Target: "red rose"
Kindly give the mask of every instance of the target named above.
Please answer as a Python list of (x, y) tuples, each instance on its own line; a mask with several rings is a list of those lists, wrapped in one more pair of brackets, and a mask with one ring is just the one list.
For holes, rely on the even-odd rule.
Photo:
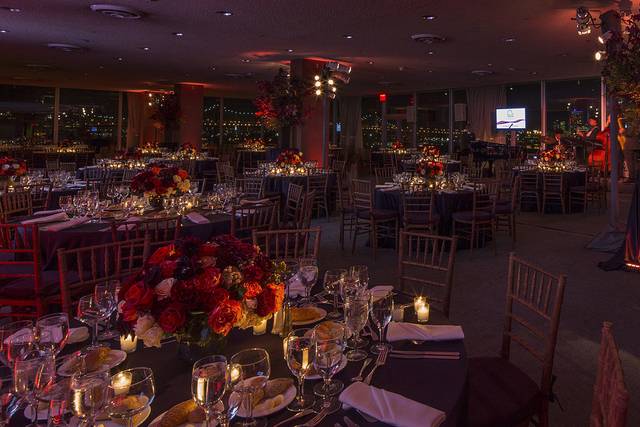
[(186, 321), (186, 315), (183, 308), (178, 304), (171, 304), (164, 309), (161, 313), (158, 319), (158, 323), (163, 330), (168, 333), (173, 333), (180, 329), (184, 325)]
[(252, 299), (257, 297), (262, 291), (262, 287), (256, 282), (248, 282), (244, 284), (245, 290), (245, 292), (243, 296), (244, 299)]
[(171, 260), (164, 260), (160, 265), (160, 270), (162, 278), (164, 279), (173, 277), (176, 269), (177, 267), (177, 261)]
[(183, 180), (187, 179), (189, 176), (186, 170), (180, 169), (179, 171), (178, 169), (177, 175)]
[(128, 289), (125, 294), (125, 299), (126, 303), (134, 307), (138, 310), (146, 310), (150, 308), (153, 302), (154, 294), (153, 290), (146, 287), (143, 282), (137, 282)]
[(147, 261), (148, 265), (157, 265), (164, 261), (171, 256), (175, 254), (175, 245), (167, 245), (169, 246), (164, 246), (157, 249), (151, 256)]
[(258, 304), (256, 312), (259, 316), (264, 317), (276, 312), (281, 308), (284, 298), (284, 284), (279, 284), (271, 283), (266, 286), (261, 294), (257, 298)]
[(138, 317), (138, 312), (136, 308), (132, 305), (127, 302), (125, 302), (122, 306), (121, 311), (122, 309), (122, 317), (123, 321), (130, 323), (133, 323), (137, 321)]
[(263, 270), (258, 266), (252, 263), (243, 269), (243, 273), (245, 280), (250, 281), (261, 281), (265, 275)]
[(230, 298), (229, 292), (225, 289), (221, 287), (218, 287), (203, 295), (204, 302), (202, 301), (206, 307), (208, 311), (214, 310), (221, 305), (228, 301)]
[(214, 267), (208, 267), (204, 269), (203, 273), (198, 276), (199, 285), (205, 289), (217, 287), (220, 283), (222, 275), (219, 269)]
[(213, 332), (220, 335), (226, 336), (237, 322), (240, 320), (242, 312), (241, 304), (237, 301), (233, 300), (227, 300), (216, 308), (210, 315), (208, 319), (208, 324)]
[(218, 246), (210, 243), (203, 243), (198, 249), (198, 255), (199, 257), (212, 256), (216, 256), (218, 252)]

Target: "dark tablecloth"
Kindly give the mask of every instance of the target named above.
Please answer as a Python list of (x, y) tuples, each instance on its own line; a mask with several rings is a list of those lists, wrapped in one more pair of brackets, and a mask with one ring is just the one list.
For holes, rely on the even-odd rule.
[[(570, 172), (562, 172), (565, 182), (565, 199), (568, 207), (570, 202), (569, 197), (569, 192), (572, 187), (585, 185), (586, 173), (585, 171), (572, 171)], [(535, 201), (531, 202), (524, 201), (526, 202), (521, 205), (522, 211), (536, 211), (537, 207)], [(537, 172), (539, 193), (541, 199), (542, 201), (543, 189), (543, 172)], [(555, 206), (547, 206), (547, 211), (560, 212), (560, 208), (554, 205)], [(514, 178), (519, 175), (521, 171), (518, 169), (513, 169), (513, 176)], [(567, 209), (568, 212), (573, 212), (573, 210)]]

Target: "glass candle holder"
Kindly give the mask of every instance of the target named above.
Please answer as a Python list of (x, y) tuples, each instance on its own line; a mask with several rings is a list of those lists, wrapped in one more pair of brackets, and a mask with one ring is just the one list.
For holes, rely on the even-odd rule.
[(131, 353), (136, 351), (138, 338), (133, 334), (129, 334), (127, 335), (122, 335), (120, 338), (120, 344), (121, 350), (126, 352), (127, 353)]

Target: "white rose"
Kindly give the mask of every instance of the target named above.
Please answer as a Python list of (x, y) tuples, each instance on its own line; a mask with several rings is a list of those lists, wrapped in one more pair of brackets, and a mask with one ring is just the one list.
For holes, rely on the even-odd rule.
[(138, 318), (134, 327), (134, 331), (136, 335), (141, 338), (147, 331), (155, 325), (155, 319), (150, 315), (143, 315)]
[(144, 343), (145, 347), (154, 347), (161, 348), (161, 338), (163, 337), (164, 333), (161, 327), (156, 324), (150, 328), (140, 337)]
[(158, 296), (158, 300), (162, 300), (170, 296), (172, 287), (177, 280), (174, 278), (168, 278), (161, 281), (155, 288), (155, 292)]

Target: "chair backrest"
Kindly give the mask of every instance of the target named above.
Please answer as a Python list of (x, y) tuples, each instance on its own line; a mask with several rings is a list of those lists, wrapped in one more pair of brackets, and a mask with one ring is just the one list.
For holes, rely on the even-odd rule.
[(420, 191), (419, 192), (407, 193), (402, 193), (403, 216), (404, 224), (422, 223), (426, 225), (426, 221), (422, 221), (422, 218), (431, 220), (433, 216), (433, 212), (435, 205), (435, 196), (434, 192)]
[(316, 228), (261, 231), (253, 230), (253, 244), (259, 246), (264, 254), (271, 259), (279, 259), (318, 258), (320, 245), (321, 229), (317, 226)]
[(112, 241), (128, 241), (143, 238), (147, 238), (150, 249), (154, 250), (161, 246), (167, 245), (179, 238), (181, 226), (181, 216), (168, 217), (145, 219), (135, 221), (131, 219), (111, 222)]
[(625, 427), (626, 423), (629, 395), (626, 387), (617, 345), (611, 331), (612, 323), (605, 321), (603, 325), (597, 372), (593, 392), (592, 409), (590, 417), (590, 427)]
[(293, 223), (297, 222), (300, 215), (300, 212), (303, 208), (303, 199), (304, 187), (300, 185), (296, 184), (290, 183), (287, 190), (287, 195), (285, 203), (284, 212), (284, 220), (285, 224)]
[(236, 178), (235, 183), (237, 189), (242, 192), (244, 197), (255, 199), (259, 199), (263, 197), (264, 193), (264, 178), (262, 177), (255, 176), (253, 177)]
[(374, 168), (374, 171), (376, 180), (376, 184), (382, 184), (393, 179), (394, 174), (396, 174), (396, 168), (391, 166), (387, 166), (381, 167)]
[(521, 186), (520, 191), (526, 193), (537, 193), (539, 187), (538, 176), (537, 172), (533, 171), (522, 171), (519, 175), (521, 179)]
[(31, 215), (33, 212), (33, 208), (31, 194), (30, 190), (25, 190), (21, 191), (5, 191), (2, 197), (2, 221), (7, 222), (11, 217), (23, 215)]
[(45, 161), (45, 169), (48, 171), (55, 171), (60, 169), (60, 162), (58, 158), (54, 158), (54, 159), (47, 158)]
[(477, 191), (484, 194), (490, 194), (494, 195), (499, 199), (501, 184), (499, 180), (493, 179), (481, 178), (477, 178), (472, 181), (473, 186)]
[(352, 196), (354, 207), (357, 210), (372, 211), (374, 206), (373, 192), (372, 187), (371, 181), (367, 180), (362, 180), (352, 179)]
[(121, 178), (123, 182), (131, 181), (134, 176), (138, 174), (141, 171), (137, 169), (124, 169), (122, 173), (122, 178)]
[(343, 178), (339, 174), (336, 176), (337, 180), (337, 190), (336, 207), (339, 212), (343, 212), (347, 209), (352, 207), (353, 203), (351, 193), (351, 186), (343, 182)]
[(445, 316), (449, 316), (457, 242), (457, 237), (453, 238), (413, 232), (401, 232), (398, 259), (398, 275), (402, 290), (413, 294), (427, 296), (430, 303), (434, 308), (440, 310)]
[(560, 173), (544, 172), (543, 175), (543, 193), (562, 193), (564, 188), (564, 174)]
[(554, 275), (510, 253), (505, 315), (501, 354), (504, 359), (510, 360), (512, 343), (518, 344), (523, 350), (531, 355), (541, 366), (540, 390), (547, 400), (551, 392), (553, 363), (562, 304), (566, 279), (565, 275)]
[(328, 188), (328, 177), (329, 175), (325, 173), (318, 174), (312, 175), (307, 176), (307, 191), (316, 191), (316, 197), (323, 197), (327, 194)]
[(218, 162), (217, 166), (218, 176), (218, 182), (228, 184), (234, 183), (235, 175), (234, 169), (231, 165)]
[(47, 208), (50, 197), (52, 186), (52, 184), (48, 183), (42, 183), (38, 184), (31, 184), (15, 186), (13, 191), (22, 192), (30, 192), (31, 196), (32, 203), (32, 207), (33, 211), (41, 210)]
[(58, 249), (57, 253), (61, 292), (62, 311), (70, 314), (74, 303), (82, 296), (92, 292), (96, 284), (102, 283), (112, 280), (121, 280), (138, 271), (148, 257), (149, 251), (149, 242), (147, 238), (141, 238), (124, 241), (120, 241), (92, 246), (73, 249)]
[(262, 231), (273, 229), (277, 216), (277, 212), (278, 204), (274, 202), (266, 202), (259, 204), (254, 204), (246, 206), (234, 206), (232, 210), (231, 227), (231, 234), (243, 241), (252, 241), (252, 234), (253, 230)]
[(487, 193), (481, 190), (479, 191), (474, 191), (473, 196), (473, 217), (476, 218), (476, 213), (483, 212), (495, 212), (495, 206), (497, 201), (495, 194)]
[(59, 165), (59, 169), (63, 171), (74, 172), (77, 170), (77, 166), (76, 162), (60, 162)]
[(344, 160), (335, 160), (333, 163), (332, 168), (338, 175), (343, 177), (345, 175), (346, 171), (346, 163), (348, 163)]
[(101, 167), (86, 167), (82, 170), (83, 172), (83, 179), (87, 181), (101, 180), (105, 178), (110, 175), (110, 171), (108, 169)]
[(309, 191), (304, 194), (302, 200), (302, 209), (299, 210), (299, 215), (297, 219), (295, 224), (296, 228), (309, 228), (313, 212), (313, 207), (317, 192), (315, 190)]

